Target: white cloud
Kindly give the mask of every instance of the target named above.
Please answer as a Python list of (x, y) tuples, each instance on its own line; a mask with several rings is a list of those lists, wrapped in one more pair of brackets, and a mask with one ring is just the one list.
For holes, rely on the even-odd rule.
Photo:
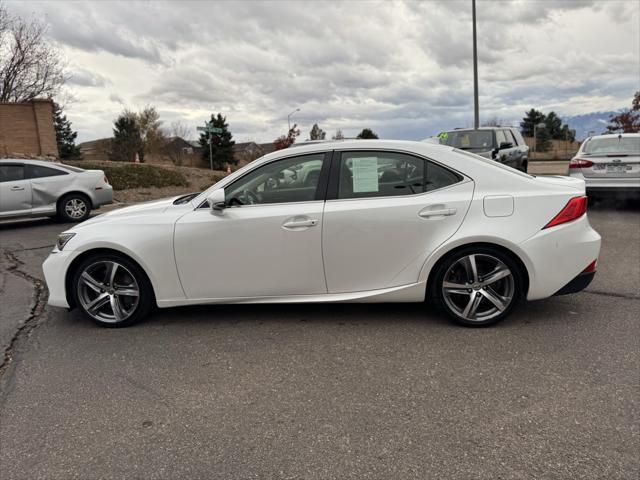
[[(59, 43), (76, 70), (74, 93), (77, 100), (68, 113), (83, 140), (111, 134), (111, 122), (123, 106), (138, 108), (151, 103), (167, 116), (165, 123), (181, 119), (192, 126), (202, 123), (213, 111), (226, 114), (237, 140), (269, 141), (286, 131), (286, 114), (298, 107), (302, 110), (294, 116), (305, 136), (314, 122), (331, 134), (339, 127), (349, 136), (368, 126), (385, 138), (423, 138), (442, 129), (472, 124), (471, 14), (469, 1), (431, 1), (423, 2), (353, 2), (331, 3), (309, 2), (86, 2), (10, 2), (7, 7), (15, 13), (45, 15), (51, 25), (50, 38)], [(478, 29), (481, 118), (499, 117), (515, 122), (531, 107), (554, 110), (566, 116), (627, 106), (634, 91), (640, 89), (640, 3), (633, 1), (482, 1), (478, 2)]]

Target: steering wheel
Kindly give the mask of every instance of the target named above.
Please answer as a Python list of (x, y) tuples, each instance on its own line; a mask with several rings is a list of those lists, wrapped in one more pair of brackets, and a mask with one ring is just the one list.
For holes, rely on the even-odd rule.
[(260, 197), (256, 193), (251, 190), (247, 189), (246, 189), (242, 191), (242, 194), (237, 198), (245, 205), (250, 205), (258, 203), (260, 203)]

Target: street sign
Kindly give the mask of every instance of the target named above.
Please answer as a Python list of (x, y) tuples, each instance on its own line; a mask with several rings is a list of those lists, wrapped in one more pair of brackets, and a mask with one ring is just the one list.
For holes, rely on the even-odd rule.
[(207, 125), (206, 127), (201, 127), (199, 126), (195, 128), (199, 131), (202, 131), (210, 133), (217, 133), (219, 134), (223, 132), (222, 128), (215, 127)]

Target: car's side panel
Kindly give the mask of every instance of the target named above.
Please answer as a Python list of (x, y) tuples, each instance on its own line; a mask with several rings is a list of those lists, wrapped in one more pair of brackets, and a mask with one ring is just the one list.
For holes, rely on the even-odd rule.
[(16, 180), (12, 181), (0, 182), (0, 216), (5, 217), (9, 217), (27, 215), (31, 214), (31, 205), (32, 195), (30, 182), (27, 180)]
[[(326, 202), (323, 226), (323, 254), (329, 294), (379, 289), (415, 283), (424, 262), (432, 252), (459, 228), (466, 214), (473, 192), (473, 182), (467, 180), (446, 188), (418, 195), (390, 197), (332, 200)], [(428, 216), (429, 211), (434, 213), (449, 210), (448, 214)]]
[(175, 232), (175, 252), (181, 281), (188, 298), (218, 298), (244, 296), (315, 294), (327, 293), (323, 269), (321, 239), (323, 201), (240, 206), (227, 208), (217, 214), (206, 208), (197, 209), (185, 215), (177, 222)]

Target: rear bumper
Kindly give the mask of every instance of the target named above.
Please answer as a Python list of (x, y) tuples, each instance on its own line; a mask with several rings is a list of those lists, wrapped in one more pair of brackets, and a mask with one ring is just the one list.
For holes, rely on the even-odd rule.
[(113, 189), (111, 185), (107, 185), (98, 190), (94, 190), (91, 195), (92, 207), (95, 209), (99, 208), (100, 206), (113, 203)]
[(583, 215), (580, 219), (558, 226), (542, 230), (534, 236), (520, 245), (521, 249), (528, 257), (528, 263), (530, 284), (527, 296), (527, 300), (535, 300), (549, 297), (562, 290), (584, 271), (586, 267), (599, 257), (601, 242), (601, 237), (589, 224), (587, 216)]
[(581, 273), (554, 294), (553, 296), (570, 294), (579, 292), (585, 289), (592, 281), (594, 277), (596, 272), (590, 272), (586, 273)]

